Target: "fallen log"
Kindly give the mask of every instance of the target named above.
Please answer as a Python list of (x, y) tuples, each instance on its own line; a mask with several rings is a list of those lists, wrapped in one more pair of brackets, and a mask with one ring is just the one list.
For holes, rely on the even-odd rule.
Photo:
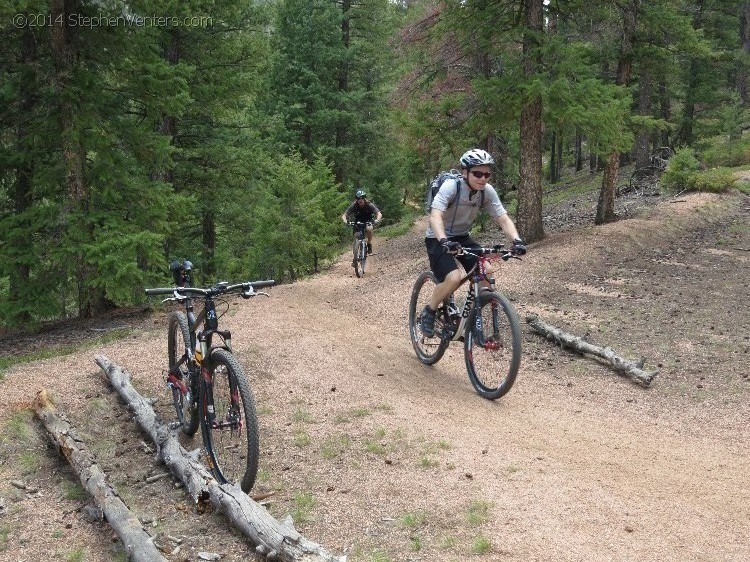
[(210, 502), (217, 511), (223, 513), (233, 525), (256, 545), (256, 552), (273, 560), (288, 562), (346, 562), (346, 556), (336, 556), (326, 551), (323, 547), (304, 537), (290, 524), (280, 522), (271, 516), (266, 509), (244, 493), (239, 486), (228, 484), (219, 484), (207, 468), (198, 460), (196, 455), (185, 450), (168, 426), (159, 421), (150, 403), (139, 394), (131, 384), (129, 373), (101, 354), (94, 359), (107, 376), (113, 387), (132, 410), (141, 429), (152, 438), (157, 447), (157, 455), (177, 478), (182, 481), (194, 502)]
[(643, 359), (637, 362), (625, 359), (617, 354), (609, 347), (602, 347), (594, 345), (581, 338), (566, 332), (544, 322), (536, 315), (529, 315), (526, 319), (534, 331), (557, 343), (562, 347), (571, 349), (582, 353), (594, 355), (607, 361), (615, 371), (628, 376), (647, 387), (651, 384), (658, 371), (647, 372), (642, 370), (645, 360)]
[(128, 560), (135, 562), (166, 562), (154, 544), (151, 536), (144, 530), (140, 521), (133, 515), (108, 482), (105, 475), (96, 462), (94, 456), (87, 448), (84, 442), (78, 437), (75, 429), (66, 418), (56, 412), (45, 389), (41, 389), (35, 400), (35, 412), (53, 439), (58, 449), (73, 467), (84, 487), (90, 494), (108, 522), (120, 539), (128, 555)]

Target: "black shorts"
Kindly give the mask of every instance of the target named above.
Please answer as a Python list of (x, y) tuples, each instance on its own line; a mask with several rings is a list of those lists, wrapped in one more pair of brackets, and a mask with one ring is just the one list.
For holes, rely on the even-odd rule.
[[(429, 259), (430, 267), (440, 283), (444, 281), (448, 274), (453, 271), (458, 269), (457, 259), (467, 272), (475, 265), (478, 258), (468, 255), (455, 256), (447, 252), (437, 239), (433, 238), (425, 238), (425, 243)], [(473, 247), (477, 248), (482, 247), (469, 236), (461, 236), (449, 237), (449, 241), (455, 241), (460, 243), (462, 247), (470, 248)]]

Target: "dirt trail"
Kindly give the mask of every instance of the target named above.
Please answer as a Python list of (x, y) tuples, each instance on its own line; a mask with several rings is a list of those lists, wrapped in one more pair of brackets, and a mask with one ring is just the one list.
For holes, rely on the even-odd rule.
[[(356, 279), (346, 254), (328, 271), (310, 280), (270, 289), (271, 298), (235, 303), (222, 321), (232, 330), (236, 351), (252, 378), (260, 415), (263, 459), (257, 491), (278, 491), (269, 508), (277, 517), (292, 512), (302, 533), (353, 560), (590, 560), (750, 560), (750, 455), (747, 450), (750, 388), (746, 365), (749, 350), (750, 206), (747, 197), (691, 195), (677, 203), (666, 201), (638, 218), (551, 235), (532, 248), (523, 263), (502, 264), (497, 283), (514, 301), (522, 320), (529, 312), (633, 358), (646, 356), (648, 368), (661, 370), (652, 388), (645, 390), (594, 361), (560, 351), (524, 329), (524, 357), (517, 383), (507, 396), (493, 403), (476, 396), (466, 375), (461, 347), (454, 343), (439, 364), (428, 368), (416, 360), (407, 331), (407, 306), (413, 280), (425, 266), (421, 225), (404, 238), (377, 241), (366, 278)], [(50, 382), (62, 404), (86, 424), (79, 401), (107, 395), (87, 352), (14, 369), (3, 384), (2, 411), (16, 410), (34, 394), (35, 382), (54, 364), (61, 376)], [(146, 394), (163, 394), (158, 376), (164, 347), (162, 317), (156, 314), (151, 329), (100, 350), (137, 375), (134, 383)], [(151, 488), (164, 509), (149, 505), (165, 533), (188, 535), (192, 550), (207, 549), (183, 527), (179, 492)], [(102, 452), (113, 473), (133, 470), (135, 480), (149, 469), (131, 439), (128, 455)], [(243, 548), (224, 536), (218, 542), (227, 560), (242, 559)], [(107, 532), (96, 528), (76, 535), (85, 546)], [(49, 509), (64, 509), (55, 490), (48, 491)], [(108, 558), (88, 545), (89, 561)], [(187, 547), (174, 560), (196, 560)], [(13, 478), (13, 469), (0, 465), (2, 475)], [(126, 432), (127, 420), (117, 419), (117, 429)], [(17, 503), (30, 513), (41, 508)]]

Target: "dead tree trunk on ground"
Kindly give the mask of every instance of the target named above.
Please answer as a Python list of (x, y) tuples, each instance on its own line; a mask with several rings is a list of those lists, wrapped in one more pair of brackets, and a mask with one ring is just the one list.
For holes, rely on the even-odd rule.
[(629, 376), (638, 382), (648, 387), (659, 371), (647, 372), (642, 370), (645, 359), (636, 362), (630, 361), (621, 357), (608, 347), (600, 347), (589, 343), (582, 339), (543, 322), (535, 315), (530, 315), (525, 319), (535, 331), (544, 336), (549, 340), (554, 341), (564, 347), (583, 353), (595, 355), (608, 361), (615, 371)]
[(266, 509), (246, 495), (238, 486), (218, 483), (208, 470), (192, 455), (183, 448), (167, 426), (159, 422), (149, 402), (142, 397), (130, 383), (130, 374), (104, 356), (98, 355), (95, 361), (107, 375), (113, 387), (133, 411), (140, 428), (150, 436), (156, 445), (159, 457), (185, 485), (194, 501), (199, 502), (210, 501), (216, 510), (224, 514), (232, 524), (254, 543), (259, 554), (267, 555), (269, 559), (287, 562), (345, 562), (346, 558), (330, 554), (321, 546), (300, 535), (292, 526), (280, 522), (271, 516)]
[(36, 415), (42, 422), (54, 440), (60, 453), (68, 460), (78, 475), (82, 484), (94, 499), (109, 524), (117, 534), (125, 548), (129, 560), (136, 562), (166, 562), (165, 558), (160, 554), (151, 537), (143, 528), (138, 518), (133, 515), (108, 482), (104, 473), (99, 467), (94, 458), (81, 439), (77, 437), (75, 428), (65, 419), (57, 414), (50, 401), (47, 392), (43, 389), (37, 395), (35, 402)]

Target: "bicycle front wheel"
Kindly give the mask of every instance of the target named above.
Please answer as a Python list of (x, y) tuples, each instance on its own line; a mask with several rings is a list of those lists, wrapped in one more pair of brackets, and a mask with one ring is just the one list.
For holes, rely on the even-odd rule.
[[(210, 359), (211, 385), (204, 385), (204, 389), (209, 389), (213, 401), (214, 415), (213, 423), (209, 419), (202, 403), (200, 410), (206, 414), (202, 425), (204, 442), (210, 462), (212, 471), (219, 481), (239, 485), (246, 494), (253, 487), (257, 473), (259, 457), (259, 441), (256, 412), (253, 395), (248, 382), (241, 367), (233, 355), (225, 349), (213, 349)], [(205, 402), (207, 391), (201, 394), (201, 401)]]
[(365, 240), (359, 240), (359, 268), (362, 278), (365, 274), (365, 270), (367, 258), (367, 253), (366, 244)]
[[(178, 379), (177, 383), (181, 382), (187, 390), (187, 394), (183, 392), (173, 384), (171, 388), (173, 401), (183, 433), (189, 436), (196, 434), (199, 422), (197, 414), (197, 403), (196, 399), (197, 385), (197, 377), (191, 376), (187, 361), (186, 352), (191, 344), (188, 321), (184, 313), (175, 311), (169, 318), (168, 345), (168, 358), (170, 374), (173, 370)], [(180, 367), (175, 366), (182, 360)]]
[(419, 360), (425, 364), (433, 364), (441, 359), (449, 345), (451, 339), (444, 337), (445, 312), (447, 304), (446, 300), (436, 313), (435, 324), (435, 337), (428, 338), (422, 333), (420, 321), (421, 312), (429, 302), (438, 282), (434, 274), (430, 271), (425, 271), (417, 278), (412, 291), (409, 308), (409, 319), (410, 335), (413, 347)]
[(364, 276), (365, 270), (366, 249), (364, 241), (361, 239), (357, 238), (354, 243), (353, 252), (354, 256), (353, 265), (354, 266), (356, 275), (358, 278)]
[(506, 394), (514, 384), (520, 364), (521, 356), (521, 329), (517, 315), (507, 298), (499, 293), (483, 291), (478, 304), (469, 316), (464, 339), (465, 362), (470, 380), (478, 394), (486, 399), (494, 400)]

